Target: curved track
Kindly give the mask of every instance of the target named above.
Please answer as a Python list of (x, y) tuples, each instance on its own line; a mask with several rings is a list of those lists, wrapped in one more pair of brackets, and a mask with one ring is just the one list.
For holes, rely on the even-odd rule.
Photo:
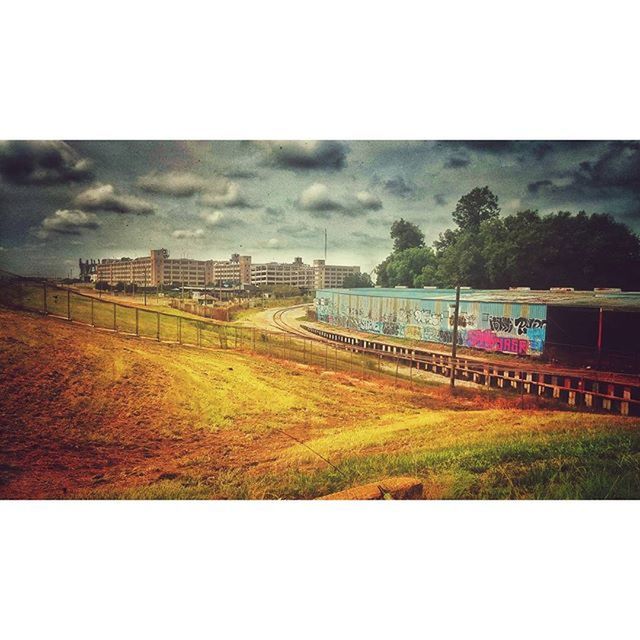
[(277, 310), (273, 315), (273, 322), (281, 331), (317, 341), (324, 341), (326, 340), (308, 332), (303, 330), (298, 327), (290, 324), (286, 319), (284, 314), (294, 309), (308, 308), (310, 305), (306, 303), (284, 308)]

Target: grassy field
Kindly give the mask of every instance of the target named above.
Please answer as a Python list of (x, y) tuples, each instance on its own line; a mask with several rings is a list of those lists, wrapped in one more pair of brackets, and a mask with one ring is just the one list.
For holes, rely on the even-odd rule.
[[(640, 497), (640, 420), (537, 406), (531, 397), (521, 409), (519, 398), (480, 388), (460, 388), (452, 398), (446, 385), (424, 382), (418, 391), (382, 378), (361, 381), (358, 376), (239, 350), (205, 350), (124, 336), (19, 312), (0, 310), (0, 372), (3, 394), (0, 404), (0, 498), (313, 498), (329, 492), (392, 475), (415, 475), (424, 481), (426, 498), (634, 498)], [(339, 470), (328, 465), (318, 454), (330, 460)]]

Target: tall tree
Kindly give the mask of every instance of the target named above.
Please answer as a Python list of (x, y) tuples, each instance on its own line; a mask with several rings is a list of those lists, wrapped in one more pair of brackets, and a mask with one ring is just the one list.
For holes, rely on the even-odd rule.
[(343, 288), (369, 288), (373, 286), (373, 284), (370, 276), (368, 273), (364, 272), (365, 273), (351, 274), (345, 277), (343, 283)]
[(488, 186), (481, 187), (477, 187), (465, 195), (460, 198), (452, 215), (454, 221), (461, 230), (478, 230), (481, 223), (487, 221), (498, 218), (500, 211), (498, 204), (498, 199), (496, 195), (492, 193)]
[(395, 252), (411, 248), (424, 247), (424, 235), (417, 225), (400, 218), (392, 223), (390, 235), (394, 241), (393, 250)]

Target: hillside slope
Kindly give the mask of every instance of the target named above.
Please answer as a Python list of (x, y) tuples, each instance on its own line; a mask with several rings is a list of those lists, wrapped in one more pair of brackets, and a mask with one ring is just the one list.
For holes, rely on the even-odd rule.
[[(114, 334), (64, 322), (0, 309), (0, 372), (3, 394), (0, 403), (0, 498), (122, 497), (147, 498), (254, 498), (311, 497), (390, 474), (411, 473), (424, 479), (430, 497), (637, 497), (640, 493), (638, 420), (532, 408), (514, 409), (515, 399), (495, 393), (463, 389), (452, 399), (445, 385), (434, 385), (415, 393), (406, 388), (393, 389), (392, 382), (368, 381), (242, 352), (195, 349)], [(340, 473), (293, 439), (301, 440), (340, 467)]]

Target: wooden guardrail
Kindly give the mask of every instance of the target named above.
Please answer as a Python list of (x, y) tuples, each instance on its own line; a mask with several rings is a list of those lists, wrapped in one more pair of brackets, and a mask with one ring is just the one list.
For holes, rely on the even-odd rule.
[(373, 339), (359, 337), (306, 325), (302, 325), (305, 330), (325, 339), (341, 343), (349, 347), (379, 354), (383, 358), (402, 362), (405, 366), (449, 377), (453, 365), (456, 379), (466, 380), (483, 386), (514, 390), (521, 393), (556, 399), (571, 406), (595, 409), (627, 415), (640, 415), (640, 380), (636, 383), (628, 381), (623, 383), (606, 381), (578, 372), (556, 372), (512, 365), (492, 363), (461, 357), (453, 358), (446, 354), (419, 348), (396, 345)]

